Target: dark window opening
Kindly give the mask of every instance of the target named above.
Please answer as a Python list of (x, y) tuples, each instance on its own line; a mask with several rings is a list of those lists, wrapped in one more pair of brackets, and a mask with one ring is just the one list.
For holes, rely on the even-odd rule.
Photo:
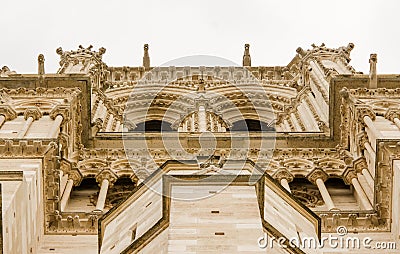
[(258, 132), (263, 131), (275, 131), (275, 128), (271, 126), (270, 126), (266, 123), (258, 120), (248, 119), (244, 119), (246, 120), (242, 120), (235, 122), (230, 130), (231, 131), (254, 131)]
[(151, 120), (141, 123), (139, 123), (135, 129), (132, 131), (151, 132), (152, 132), (171, 131), (173, 131), (173, 130), (170, 123), (164, 121), (158, 120)]

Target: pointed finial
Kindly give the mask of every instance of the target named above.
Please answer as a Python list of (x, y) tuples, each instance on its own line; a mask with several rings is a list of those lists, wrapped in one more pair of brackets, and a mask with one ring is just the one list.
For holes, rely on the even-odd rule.
[(45, 74), (44, 65), (44, 60), (45, 62), (44, 56), (43, 54), (39, 54), (38, 59), (38, 73), (39, 75), (43, 75)]
[(144, 67), (146, 71), (150, 69), (150, 59), (148, 51), (149, 48), (148, 44), (144, 44), (144, 50), (143, 63), (143, 67)]
[(377, 54), (371, 54), (370, 57), (369, 61), (370, 65), (369, 80), (369, 88), (377, 88), (377, 71), (376, 67), (377, 61)]
[(249, 50), (250, 45), (249, 44), (245, 44), (245, 49), (243, 57), (243, 66), (248, 67), (252, 66), (251, 65), (251, 59), (250, 55)]

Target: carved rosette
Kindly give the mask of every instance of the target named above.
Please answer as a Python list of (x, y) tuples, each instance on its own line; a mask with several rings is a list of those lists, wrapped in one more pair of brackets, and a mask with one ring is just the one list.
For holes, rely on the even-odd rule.
[(17, 114), (15, 110), (9, 105), (0, 105), (0, 115), (3, 115), (5, 117), (6, 121), (9, 121), (15, 119), (17, 116)]
[(97, 181), (100, 187), (101, 187), (101, 184), (105, 179), (109, 181), (109, 186), (112, 187), (115, 182), (118, 178), (118, 176), (111, 170), (107, 168), (106, 168), (101, 171), (100, 172), (96, 177), (96, 181)]
[(37, 120), (40, 119), (43, 115), (39, 108), (37, 107), (30, 107), (26, 109), (24, 113), (24, 119), (27, 120), (30, 116), (31, 118), (32, 116), (33, 120)]
[(347, 167), (345, 171), (343, 173), (342, 177), (345, 183), (345, 184), (350, 185), (352, 184), (352, 180), (353, 178), (357, 178), (357, 174), (356, 170), (352, 167)]
[(294, 180), (294, 176), (285, 168), (279, 168), (272, 176), (272, 177), (280, 182), (282, 178), (283, 179), (286, 179), (288, 183), (289, 182), (292, 182)]
[(315, 168), (314, 170), (310, 172), (307, 176), (307, 178), (311, 183), (316, 184), (316, 180), (318, 179), (322, 179), (325, 183), (326, 180), (328, 180), (329, 176), (325, 171), (319, 168)]

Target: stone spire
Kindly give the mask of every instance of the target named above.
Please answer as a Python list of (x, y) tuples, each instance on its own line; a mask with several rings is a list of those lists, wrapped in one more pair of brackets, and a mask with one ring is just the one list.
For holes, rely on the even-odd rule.
[(143, 63), (143, 67), (144, 67), (146, 71), (150, 69), (150, 59), (148, 51), (149, 46), (147, 45), (149, 44), (144, 44), (144, 50)]
[(246, 67), (250, 67), (251, 65), (251, 59), (250, 55), (249, 50), (250, 45), (249, 44), (245, 44), (245, 49), (243, 57), (243, 66)]
[(44, 63), (45, 59), (43, 54), (39, 54), (38, 59), (38, 73), (39, 75), (43, 75), (45, 74)]
[(371, 54), (370, 57), (369, 61), (370, 65), (369, 80), (369, 88), (377, 88), (377, 71), (376, 67), (377, 61), (377, 54)]

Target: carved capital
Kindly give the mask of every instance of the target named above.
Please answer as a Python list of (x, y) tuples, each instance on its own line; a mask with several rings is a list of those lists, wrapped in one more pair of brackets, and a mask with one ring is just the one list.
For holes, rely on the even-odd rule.
[(15, 119), (17, 116), (17, 114), (15, 110), (9, 105), (0, 105), (0, 115), (3, 115), (5, 117), (6, 121), (9, 121)]
[(24, 113), (24, 119), (26, 120), (30, 117), (34, 118), (33, 119), (33, 120), (37, 120), (41, 118), (43, 115), (39, 108), (37, 107), (29, 107), (31, 108), (27, 108)]
[(77, 168), (75, 168), (71, 170), (68, 173), (68, 178), (73, 180), (74, 184), (74, 186), (79, 186), (83, 178), (83, 176)]
[(316, 180), (319, 179), (323, 180), (325, 182), (329, 177), (329, 176), (326, 172), (319, 168), (315, 168), (314, 170), (310, 172), (307, 176), (307, 178), (311, 183), (316, 184)]
[(61, 115), (63, 118), (63, 124), (66, 121), (68, 121), (70, 115), (69, 112), (69, 106), (67, 105), (57, 105), (57, 106), (53, 108), (49, 115), (50, 115), (50, 118), (54, 120), (58, 115)]
[(292, 182), (294, 178), (294, 176), (285, 168), (280, 168), (271, 176), (275, 179), (277, 179), (280, 183), (281, 179), (285, 179), (289, 182)]
[(375, 112), (373, 110), (370, 106), (364, 105), (360, 106), (359, 105), (356, 109), (357, 114), (356, 116), (356, 120), (361, 123), (364, 123), (364, 117), (367, 116), (368, 116), (372, 119), (370, 120), (375, 120), (376, 116)]
[(65, 159), (62, 159), (60, 162), (60, 170), (64, 172), (63, 173), (64, 175), (71, 171), (73, 167), (71, 162)]
[(347, 185), (351, 185), (352, 184), (352, 180), (353, 178), (357, 178), (357, 174), (356, 170), (352, 167), (347, 167), (345, 171), (343, 172), (342, 177), (344, 181)]
[(361, 173), (363, 169), (368, 168), (367, 162), (366, 161), (364, 157), (361, 157), (357, 159), (353, 162), (353, 167), (356, 172), (360, 172)]
[(394, 120), (394, 118), (396, 118), (400, 119), (400, 109), (396, 108), (390, 108), (386, 111), (385, 116), (385, 118), (393, 122)]
[(107, 180), (109, 181), (110, 186), (112, 186), (118, 178), (118, 176), (111, 170), (107, 168), (106, 168), (101, 171), (101, 172), (97, 174), (96, 179), (97, 183), (98, 181), (99, 186), (101, 186), (102, 181), (106, 179)]

